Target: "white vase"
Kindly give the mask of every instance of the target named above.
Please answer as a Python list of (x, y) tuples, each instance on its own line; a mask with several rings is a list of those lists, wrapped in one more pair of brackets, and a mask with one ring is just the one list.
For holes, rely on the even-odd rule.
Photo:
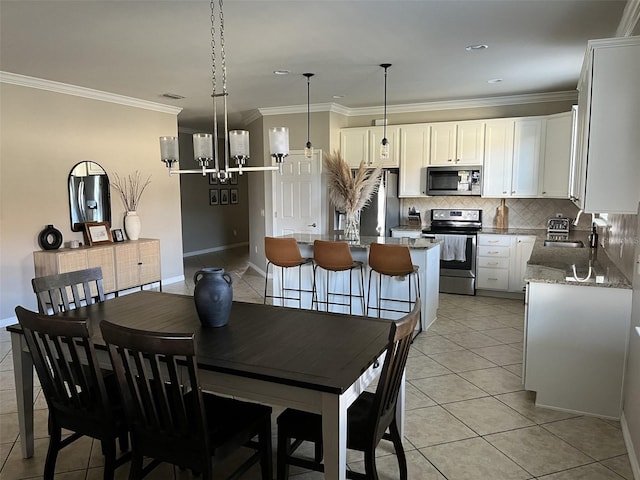
[(124, 225), (125, 231), (129, 240), (138, 240), (139, 238), (141, 227), (140, 219), (136, 211), (127, 211), (124, 220)]

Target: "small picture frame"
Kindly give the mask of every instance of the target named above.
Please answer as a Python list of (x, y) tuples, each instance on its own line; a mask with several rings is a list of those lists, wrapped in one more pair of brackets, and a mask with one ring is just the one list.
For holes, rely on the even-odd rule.
[(210, 173), (209, 176), (209, 185), (217, 185), (218, 183), (218, 179), (217, 174), (213, 173)]
[(223, 205), (228, 205), (229, 203), (229, 190), (227, 189), (221, 189), (220, 192), (220, 204)]
[(238, 185), (238, 175), (235, 173), (231, 173), (230, 176), (230, 184), (233, 185)]
[(219, 190), (217, 189), (211, 189), (209, 190), (210, 196), (210, 206), (213, 206), (221, 204), (220, 203)]
[(88, 244), (91, 246), (99, 244), (111, 243), (113, 242), (111, 234), (110, 227), (108, 222), (85, 222), (84, 225)]
[(233, 204), (238, 204), (239, 202), (239, 192), (237, 188), (234, 188), (230, 190), (230, 203)]
[(113, 241), (116, 242), (123, 242), (124, 240), (124, 235), (122, 230), (120, 229), (113, 229), (112, 232)]

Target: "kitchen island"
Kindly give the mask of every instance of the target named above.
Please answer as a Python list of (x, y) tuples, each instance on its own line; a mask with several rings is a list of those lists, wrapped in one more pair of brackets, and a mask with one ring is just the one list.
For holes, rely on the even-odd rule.
[[(420, 294), (422, 299), (421, 328), (425, 331), (435, 320), (437, 315), (439, 286), (440, 242), (433, 239), (415, 238), (368, 237), (363, 235), (358, 241), (348, 241), (353, 259), (364, 263), (364, 286), (366, 298), (369, 275), (368, 258), (369, 246), (373, 243), (396, 245), (405, 245), (409, 248), (413, 264), (419, 267)], [(313, 244), (315, 240), (338, 241), (345, 241), (343, 235), (321, 235), (300, 233), (285, 236), (296, 238), (303, 257), (313, 258)], [(384, 297), (408, 299), (408, 277), (383, 278), (382, 289)], [(349, 293), (348, 273), (332, 275), (330, 287), (331, 292)], [(313, 284), (313, 271), (311, 267), (302, 267), (302, 289), (311, 291)], [(298, 285), (298, 269), (287, 269), (285, 280), (287, 286)], [(281, 295), (282, 287), (279, 272), (273, 275), (273, 290), (275, 295)], [(359, 298), (352, 298), (352, 314), (364, 315)], [(302, 293), (302, 308), (311, 308), (311, 293)], [(348, 307), (330, 305), (330, 311), (337, 313), (349, 313)], [(381, 317), (395, 319), (401, 317), (401, 313), (383, 311)], [(354, 291), (358, 291), (359, 279), (359, 271), (355, 270), (352, 272), (354, 283)], [(374, 285), (372, 283), (371, 298), (367, 299), (373, 306), (377, 301)], [(297, 301), (285, 301), (285, 306), (298, 307)], [(318, 288), (324, 288), (324, 282), (320, 282)], [(318, 279), (325, 272), (318, 271)], [(274, 298), (274, 304), (280, 304), (278, 300)]]
[(526, 297), (523, 380), (526, 389), (536, 392), (536, 405), (572, 412), (616, 419), (620, 418), (622, 406), (622, 392), (631, 316), (631, 284), (601, 249), (594, 252), (587, 248), (545, 247), (542, 239), (537, 239), (525, 273)]

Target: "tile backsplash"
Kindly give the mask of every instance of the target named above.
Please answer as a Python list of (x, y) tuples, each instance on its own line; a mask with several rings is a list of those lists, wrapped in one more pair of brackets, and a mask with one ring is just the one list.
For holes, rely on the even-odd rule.
[(638, 215), (629, 214), (625, 215), (618, 214), (614, 215), (609, 215), (607, 220), (609, 227), (599, 229), (601, 237), (600, 240), (613, 263), (619, 268), (629, 281), (633, 281), (633, 270), (635, 263), (635, 254), (637, 246), (640, 241), (640, 234), (638, 222)]
[[(534, 228), (546, 229), (548, 218), (561, 214), (573, 220), (577, 215), (579, 210), (571, 201), (563, 199), (506, 199), (506, 205), (509, 209), (508, 224), (509, 228)], [(401, 199), (401, 223), (407, 223), (407, 213), (409, 208), (414, 207), (421, 213), (423, 227), (430, 223), (430, 210), (436, 208), (466, 208), (483, 209), (483, 224), (488, 227), (495, 227), (496, 210), (500, 203), (500, 199), (457, 196), (439, 196), (417, 199)], [(591, 215), (582, 215), (578, 226), (573, 228), (581, 230), (589, 230), (591, 222)]]

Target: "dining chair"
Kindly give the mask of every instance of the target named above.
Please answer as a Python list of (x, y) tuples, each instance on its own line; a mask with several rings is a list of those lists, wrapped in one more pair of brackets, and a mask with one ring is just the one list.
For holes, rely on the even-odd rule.
[[(312, 293), (312, 290), (306, 290), (302, 288), (302, 265), (312, 264), (312, 259), (302, 257), (297, 242), (295, 238), (283, 238), (265, 237), (264, 243), (265, 249), (265, 255), (267, 259), (264, 294), (264, 303), (266, 304), (268, 298), (279, 299), (284, 306), (287, 300), (297, 301), (300, 309), (302, 305), (302, 292)], [(280, 267), (281, 279), (280, 283), (281, 295), (268, 295), (268, 289), (269, 267), (272, 265)], [(286, 287), (285, 283), (286, 269), (298, 267), (298, 281), (297, 288)], [(288, 291), (292, 294), (287, 295)], [(291, 292), (297, 292), (295, 295)]]
[[(194, 333), (169, 333), (138, 330), (115, 324), (105, 320), (100, 325), (119, 384), (131, 433), (132, 443), (132, 458), (130, 480), (141, 478), (162, 462), (167, 462), (202, 474), (204, 480), (212, 479), (215, 466), (241, 447), (248, 447), (255, 451), (234, 472), (229, 478), (237, 478), (255, 464), (260, 462), (262, 479), (272, 479), (271, 407), (244, 402), (203, 392), (199, 382)], [(153, 459), (143, 468), (144, 457)]]
[[(17, 306), (15, 312), (25, 337), (49, 410), (49, 428), (50, 440), (45, 463), (44, 480), (54, 479), (56, 461), (60, 450), (85, 435), (100, 440), (105, 461), (103, 479), (113, 480), (115, 469), (130, 459), (127, 427), (115, 377), (103, 377), (86, 321), (82, 319), (73, 319), (42, 315)], [(116, 458), (116, 439), (119, 439), (120, 447), (124, 454)], [(62, 428), (72, 431), (72, 435), (62, 439)]]
[(86, 269), (32, 278), (32, 284), (33, 290), (37, 297), (39, 313), (47, 314), (49, 305), (53, 314), (79, 307), (84, 302), (88, 304), (105, 301), (105, 297), (101, 266)]
[[(400, 480), (407, 480), (407, 463), (396, 418), (396, 405), (413, 333), (420, 316), (421, 303), (419, 297), (411, 312), (398, 320), (390, 322), (388, 341), (384, 362), (375, 393), (364, 391), (348, 409), (347, 420), (347, 448), (363, 452), (365, 456), (365, 474), (348, 470), (346, 474), (348, 478), (378, 480), (378, 475), (375, 462), (375, 449), (382, 439), (389, 440), (393, 443), (398, 460)], [(322, 419), (320, 415), (288, 408), (277, 418), (278, 432), (277, 459), (277, 480), (288, 479), (289, 464), (317, 471), (324, 472), (324, 467), (320, 462), (322, 454)], [(313, 460), (292, 455), (304, 441), (312, 442), (317, 449)]]

